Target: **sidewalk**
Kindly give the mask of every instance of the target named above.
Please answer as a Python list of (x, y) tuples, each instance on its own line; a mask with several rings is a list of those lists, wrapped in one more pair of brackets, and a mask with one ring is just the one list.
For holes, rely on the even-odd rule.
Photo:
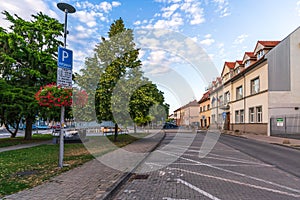
[[(21, 191), (15, 194), (4, 197), (4, 199), (11, 199), (34, 200), (47, 199), (52, 200), (57, 199), (84, 199), (88, 200), (93, 199), (106, 199), (110, 194), (122, 181), (129, 177), (130, 173), (142, 160), (134, 166), (128, 170), (130, 172), (123, 172), (109, 167), (98, 160), (94, 159), (75, 169), (66, 172), (38, 186), (28, 190)], [(143, 138), (123, 148), (128, 151), (133, 152), (145, 152), (146, 157), (151, 151), (155, 149), (165, 136), (165, 134), (160, 132), (161, 133), (152, 134), (151, 137)], [(119, 149), (104, 155), (106, 157), (114, 159), (118, 153)]]
[(13, 145), (14, 146), (2, 147), (0, 149), (0, 153), (3, 152), (8, 151), (21, 149), (28, 148), (41, 145), (46, 144), (51, 144), (52, 142), (52, 140), (46, 140), (48, 141), (37, 142), (25, 144)]
[(244, 133), (240, 136), (247, 138), (256, 140), (268, 143), (274, 144), (278, 144), (287, 146), (296, 147), (300, 147), (300, 140), (296, 139), (285, 138), (279, 137), (269, 136), (263, 135), (259, 135), (248, 133)]

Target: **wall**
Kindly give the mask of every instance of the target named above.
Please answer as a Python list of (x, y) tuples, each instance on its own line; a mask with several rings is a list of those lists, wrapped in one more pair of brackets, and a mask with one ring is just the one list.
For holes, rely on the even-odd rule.
[[(275, 68), (277, 71), (277, 84), (275, 85), (273, 84), (269, 93), (269, 120), (272, 116), (287, 115), (291, 115), (300, 114), (300, 109), (294, 109), (300, 106), (300, 80), (299, 76), (300, 72), (300, 34), (300, 28), (298, 28), (286, 38), (280, 44), (270, 51), (267, 55), (271, 64), (269, 64), (269, 77), (272, 77)], [(285, 63), (277, 62), (276, 57), (281, 57), (283, 51), (286, 51)], [(287, 77), (287, 74), (279, 70), (281, 68), (286, 71), (290, 72)], [(268, 135), (270, 135), (270, 128), (268, 128)], [(288, 80), (288, 83), (285, 82)]]

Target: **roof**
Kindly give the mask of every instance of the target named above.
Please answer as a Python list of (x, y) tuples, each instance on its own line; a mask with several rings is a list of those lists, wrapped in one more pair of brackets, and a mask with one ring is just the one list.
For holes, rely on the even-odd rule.
[(266, 47), (275, 47), (278, 43), (279, 45), (280, 41), (259, 41), (257, 42)]
[(184, 108), (196, 106), (199, 106), (199, 103), (195, 100), (190, 102), (184, 106), (182, 107)]
[(221, 73), (222, 76), (226, 66), (227, 67), (230, 69), (234, 69), (235, 67), (235, 62), (225, 62), (224, 65), (223, 69)]
[(250, 58), (255, 57), (254, 52), (245, 52), (245, 55), (249, 56)]
[(204, 93), (202, 97), (198, 103), (199, 103), (199, 104), (208, 100), (209, 100), (210, 91), (206, 91), (208, 92)]
[(233, 69), (235, 66), (235, 62), (225, 62), (225, 65), (231, 69)]
[(241, 60), (237, 60), (236, 63), (240, 65), (244, 64), (243, 63), (243, 61)]

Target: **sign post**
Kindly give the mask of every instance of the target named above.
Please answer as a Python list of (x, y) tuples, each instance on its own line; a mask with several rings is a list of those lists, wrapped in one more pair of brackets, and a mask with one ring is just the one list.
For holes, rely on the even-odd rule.
[[(73, 54), (71, 50), (66, 49), (67, 30), (67, 14), (70, 13), (74, 13), (77, 11), (76, 10), (73, 6), (66, 3), (59, 3), (58, 2), (57, 7), (65, 13), (64, 34), (64, 48), (60, 47), (58, 49), (58, 60), (57, 81), (57, 86), (61, 86), (63, 88), (72, 88), (72, 72)], [(63, 168), (64, 143), (64, 119), (65, 107), (61, 105), (61, 109), (60, 138), (59, 159), (58, 167)]]

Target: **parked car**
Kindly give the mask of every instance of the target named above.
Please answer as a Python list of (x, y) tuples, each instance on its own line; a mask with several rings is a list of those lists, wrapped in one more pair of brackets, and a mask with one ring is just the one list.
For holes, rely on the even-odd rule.
[(45, 130), (49, 129), (49, 126), (45, 125), (39, 125), (36, 127), (40, 130)]
[(171, 123), (167, 122), (163, 125), (163, 129), (178, 129), (179, 127), (180, 126), (176, 126), (178, 125)]
[[(25, 130), (26, 129), (26, 125), (24, 123), (24, 125), (19, 127), (20, 130)], [(37, 128), (37, 127), (34, 123), (32, 126), (32, 130), (36, 130)]]

